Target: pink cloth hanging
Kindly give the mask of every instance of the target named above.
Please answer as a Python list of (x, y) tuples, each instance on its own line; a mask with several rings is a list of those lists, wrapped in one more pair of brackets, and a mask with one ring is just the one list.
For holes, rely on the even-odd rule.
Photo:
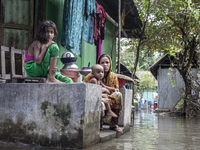
[(99, 38), (98, 41), (97, 50), (97, 54), (96, 63), (98, 59), (101, 55), (102, 47), (103, 40)]

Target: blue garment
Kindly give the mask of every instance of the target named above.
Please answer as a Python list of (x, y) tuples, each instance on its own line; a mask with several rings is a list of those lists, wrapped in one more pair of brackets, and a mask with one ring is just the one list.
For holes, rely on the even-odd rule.
[(81, 39), (83, 23), (83, 18), (84, 10), (85, 0), (65, 0), (64, 6), (63, 23), (63, 27), (61, 45), (64, 47), (68, 50), (72, 51), (75, 55), (80, 56), (81, 56), (81, 50), (80, 52), (81, 46)]
[[(95, 0), (65, 0), (64, 6), (63, 23), (63, 27), (61, 45), (64, 47), (68, 50), (72, 51), (74, 54), (81, 57), (81, 50), (82, 38), (87, 42), (92, 44), (93, 36), (93, 29), (92, 16), (96, 11), (95, 4)], [(84, 35), (83, 37), (81, 36)]]
[(85, 10), (86, 14), (84, 16), (84, 20), (83, 31), (82, 36), (83, 40), (87, 42), (88, 43), (93, 44), (93, 17), (97, 18), (96, 17), (96, 11), (95, 0), (86, 0), (86, 6)]

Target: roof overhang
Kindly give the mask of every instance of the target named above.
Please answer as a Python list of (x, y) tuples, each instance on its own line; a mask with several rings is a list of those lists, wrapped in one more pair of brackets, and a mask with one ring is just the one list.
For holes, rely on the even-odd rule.
[[(171, 63), (173, 62), (173, 66), (176, 68), (177, 68), (177, 64), (178, 63), (174, 62), (174, 58), (172, 55), (171, 57), (169, 53), (168, 53), (166, 54), (160, 59), (150, 67), (149, 67), (151, 72), (156, 79), (157, 79), (157, 72), (159, 71), (157, 71), (159, 68), (164, 69), (162, 68), (167, 68), (171, 67)], [(192, 68), (196, 68), (198, 66), (194, 65), (197, 64), (197, 57), (195, 57), (196, 55), (196, 51), (195, 53), (192, 60)]]
[(169, 68), (170, 66), (170, 54), (168, 53), (166, 54), (160, 59), (150, 67), (149, 67), (151, 72), (156, 79), (157, 79), (157, 71), (159, 68), (160, 67)]
[[(127, 75), (125, 76), (131, 77), (131, 73), (132, 74), (128, 68), (124, 65), (121, 63), (120, 64), (120, 74)], [(139, 80), (137, 79), (139, 79), (135, 74), (135, 76), (134, 80), (138, 82)]]
[[(121, 12), (125, 9), (125, 22), (123, 28), (122, 26), (122, 30), (121, 37), (132, 38), (137, 38), (138, 33), (140, 32), (142, 27), (142, 23), (139, 17), (139, 15), (137, 9), (133, 0), (121, 0)], [(98, 3), (102, 5), (105, 10), (106, 14), (107, 14), (107, 18), (112, 22), (111, 18), (112, 19), (118, 24), (118, 0), (96, 0)], [(114, 24), (117, 26), (119, 25)], [(126, 6), (125, 4), (126, 2)], [(110, 20), (109, 18), (110, 16)]]

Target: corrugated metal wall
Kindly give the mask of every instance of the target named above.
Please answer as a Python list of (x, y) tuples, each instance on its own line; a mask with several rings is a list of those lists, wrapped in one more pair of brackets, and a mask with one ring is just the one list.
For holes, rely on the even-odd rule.
[(29, 32), (25, 30), (11, 29), (6, 29), (5, 27), (4, 31), (4, 35), (3, 44), (5, 46), (11, 47), (10, 46), (14, 47), (18, 49), (26, 49), (28, 45), (29, 39), (30, 38), (26, 38), (29, 36)]
[(3, 30), (3, 43), (2, 45), (10, 47), (14, 47), (18, 49), (26, 49), (28, 45), (28, 44), (33, 37), (33, 30), (34, 4), (34, 0), (1, 0), (2, 9), (3, 7), (4, 9), (4, 19), (3, 21), (4, 25)]
[(5, 10), (5, 16), (4, 23), (11, 23), (16, 24), (29, 25), (30, 7), (30, 0), (6, 0), (5, 2), (4, 0), (4, 5), (6, 9)]
[[(180, 99), (181, 98), (181, 94), (183, 90), (184, 86), (185, 86), (181, 76), (180, 75), (178, 71), (174, 69), (175, 70), (170, 71), (169, 69), (158, 69), (158, 74), (157, 78), (158, 82), (158, 108), (161, 109), (168, 109), (172, 110)], [(172, 80), (175, 80), (175, 87), (172, 87)]]
[[(171, 71), (168, 69), (158, 69), (158, 74), (157, 78), (158, 82), (158, 108), (161, 109), (168, 109), (173, 110), (175, 106), (179, 101), (181, 98), (181, 93), (183, 92), (185, 85), (180, 74), (179, 73), (176, 69), (174, 69)], [(194, 77), (197, 77), (198, 70), (194, 69), (192, 69), (192, 73)], [(175, 82), (175, 87), (172, 87), (172, 80), (176, 81)]]

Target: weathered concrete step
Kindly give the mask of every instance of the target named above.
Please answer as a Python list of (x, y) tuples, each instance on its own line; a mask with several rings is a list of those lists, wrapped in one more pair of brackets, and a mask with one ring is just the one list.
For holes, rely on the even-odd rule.
[[(106, 142), (111, 140), (122, 134), (109, 130), (109, 126), (105, 126), (103, 131), (100, 134), (99, 129), (101, 110), (101, 98), (102, 94), (100, 85), (81, 83), (71, 84), (54, 84), (32, 83), (0, 83), (0, 140), (14, 142), (26, 143), (27, 144), (34, 143), (42, 146), (66, 148), (75, 148), (82, 149), (99, 143), (100, 142)], [(119, 126), (124, 126), (124, 133), (130, 131), (132, 94), (132, 90), (126, 89), (120, 89), (123, 99), (123, 108), (119, 117)], [(72, 92), (65, 92), (67, 91), (74, 91)]]
[[(109, 129), (109, 125), (103, 125), (103, 130), (100, 131), (100, 143), (102, 143), (110, 141), (113, 139), (118, 137), (124, 134), (125, 133), (127, 132), (122, 133), (118, 133), (114, 131)], [(123, 130), (123, 127), (119, 127), (122, 128)]]

